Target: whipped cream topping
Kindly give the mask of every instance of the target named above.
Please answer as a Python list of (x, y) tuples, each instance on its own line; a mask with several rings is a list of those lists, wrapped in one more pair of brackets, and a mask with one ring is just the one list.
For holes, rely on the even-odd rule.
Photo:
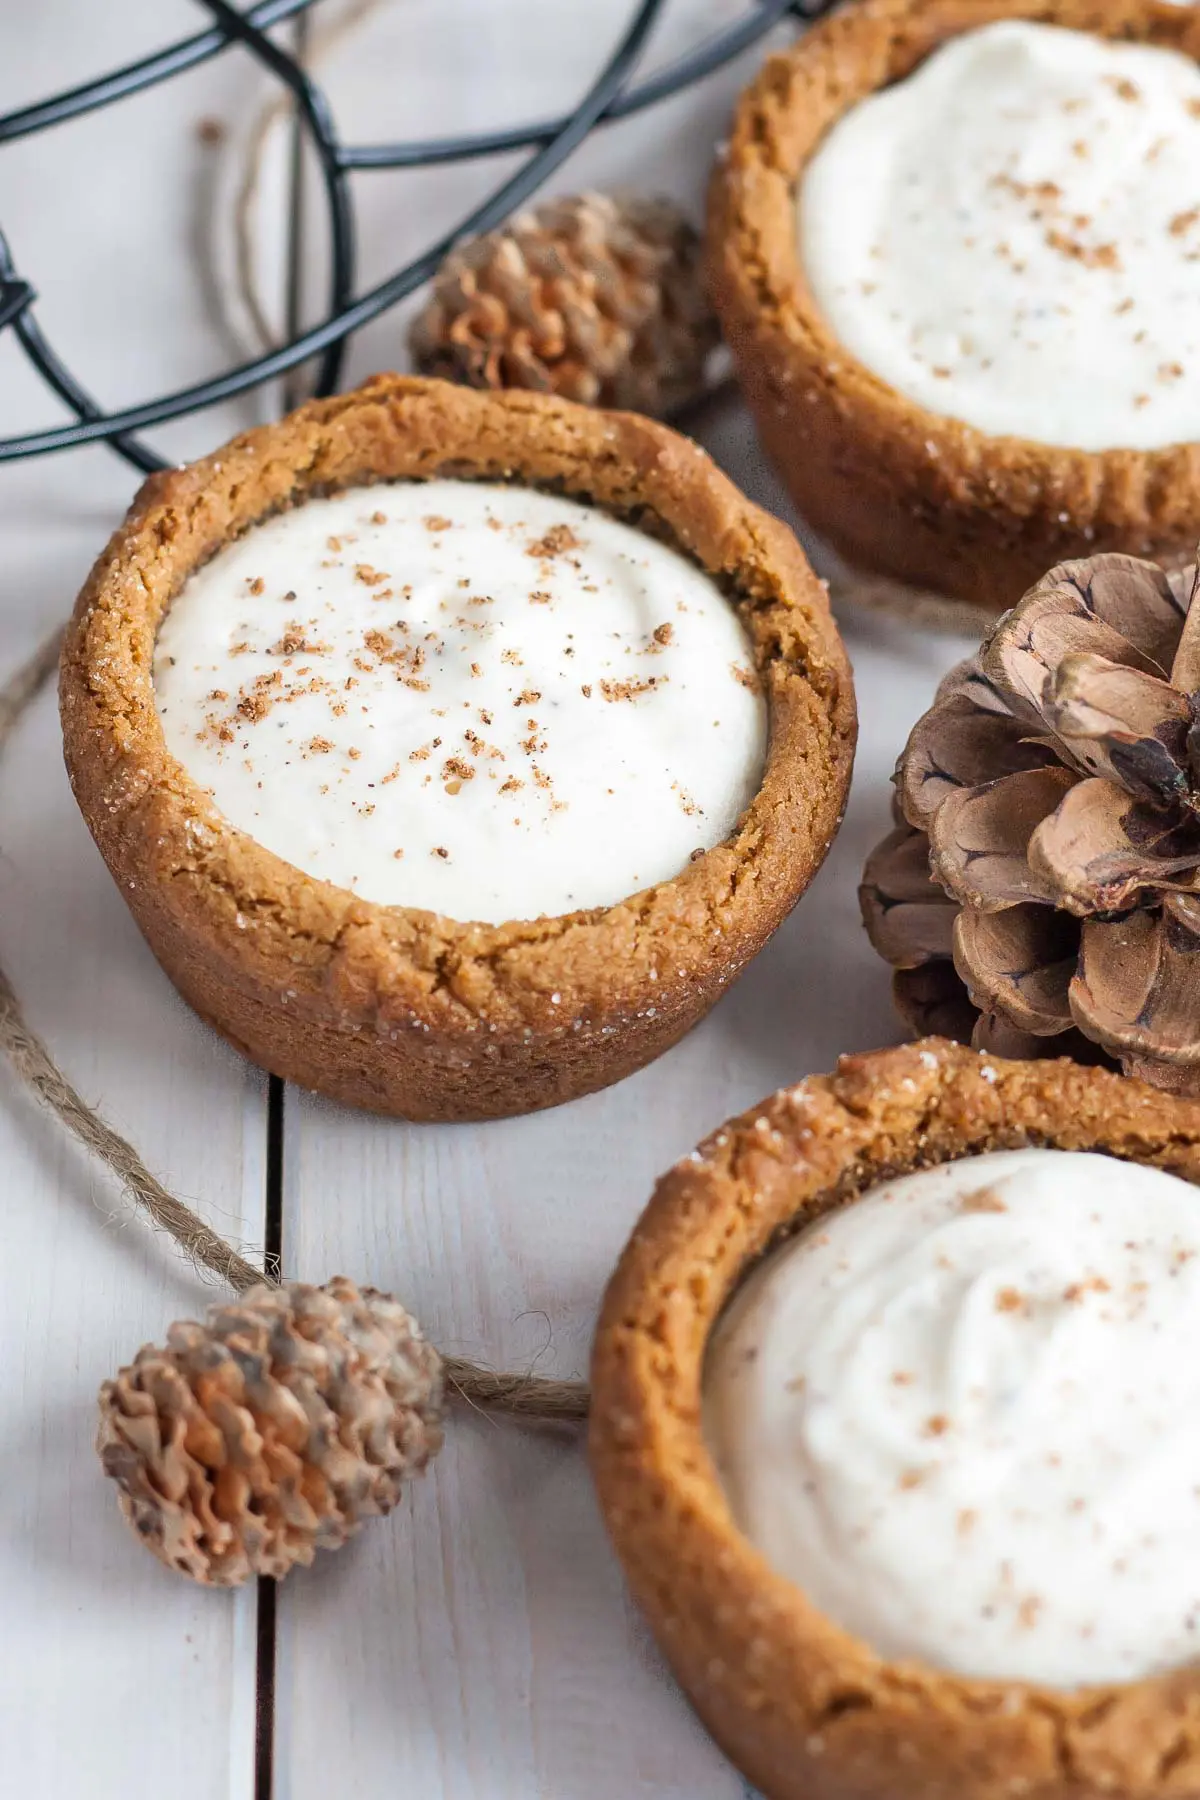
[(986, 432), (1087, 449), (1159, 447), (1200, 438), (1200, 68), (1183, 54), (1033, 23), (1006, 20), (964, 34), (942, 46), (908, 78), (858, 104), (834, 127), (812, 160), (798, 191), (798, 249), (814, 297), (836, 336), (871, 372), (920, 405)]
[(815, 1225), (765, 1262), (734, 1298), (711, 1343), (705, 1379), (705, 1431), (739, 1526), (777, 1570), (797, 1583), (821, 1611), (887, 1656), (976, 1677), (1030, 1681), (1062, 1688), (1145, 1677), (1194, 1659), (1200, 1651), (1200, 1194), (1175, 1176), (1096, 1155), (1025, 1149), (973, 1157), (888, 1183)]
[(710, 577), (672, 549), (592, 508), (529, 489), (444, 480), (363, 488), (316, 500), (267, 521), (227, 547), (185, 584), (161, 625), (154, 663), (155, 693), (167, 745), (231, 823), (301, 870), (380, 902), (494, 923), (608, 905), (679, 873), (693, 857), (727, 837), (758, 788), (765, 760), (767, 720), (748, 641), (735, 612)]

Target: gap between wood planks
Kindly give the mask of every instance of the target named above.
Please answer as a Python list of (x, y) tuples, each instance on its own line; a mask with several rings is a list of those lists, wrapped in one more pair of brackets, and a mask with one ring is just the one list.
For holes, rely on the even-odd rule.
[[(254, 1800), (273, 1800), (276, 1759), (277, 1583), (271, 1578), (260, 1578), (257, 1585), (255, 1678), (256, 1682), (255, 1725)], [(294, 338), (303, 327), (303, 290), (305, 243), (305, 150), (303, 126), (297, 106), (293, 103), (288, 174), (286, 260), (285, 337)], [(283, 1204), (285, 1083), (273, 1074), (268, 1083), (264, 1242), (264, 1266), (283, 1268)], [(303, 397), (303, 368), (303, 364), (284, 375), (281, 393), (284, 411), (295, 407)], [(292, 50), (303, 63), (310, 41), (310, 16), (304, 12), (293, 22)]]
[[(273, 1800), (275, 1757), (275, 1715), (277, 1611), (277, 1584), (272, 1578), (260, 1577), (257, 1584), (254, 1800)], [(266, 1266), (282, 1267), (283, 1247), (283, 1182), (285, 1083), (273, 1074), (268, 1081), (266, 1178), (265, 1187), (264, 1254)]]

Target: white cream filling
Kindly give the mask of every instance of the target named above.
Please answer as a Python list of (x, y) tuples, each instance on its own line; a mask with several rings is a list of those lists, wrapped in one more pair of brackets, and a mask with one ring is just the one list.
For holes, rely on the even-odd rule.
[(1012, 20), (986, 26), (949, 41), (905, 80), (855, 106), (830, 132), (808, 167), (798, 193), (798, 248), (816, 302), (845, 349), (887, 384), (934, 413), (951, 416), (985, 432), (1086, 449), (1151, 448), (1200, 439), (1200, 69), (1180, 53)]
[(448, 480), (362, 488), (308, 503), (262, 524), (225, 549), (186, 583), (161, 625), (154, 665), (155, 692), (167, 745), (231, 823), (298, 868), (376, 901), (493, 923), (608, 905), (680, 873), (692, 857), (727, 837), (758, 788), (766, 755), (767, 713), (738, 616), (711, 579), (677, 552), (609, 516), (577, 503), (526, 489)]
[(738, 1524), (778, 1570), (801, 1586), (819, 1609), (887, 1656), (970, 1675), (1064, 1687), (1140, 1678), (1192, 1661), (1200, 1650), (1200, 1194), (1174, 1176), (1099, 1156), (1028, 1149), (970, 1158), (888, 1183), (819, 1223), (766, 1261), (735, 1297), (710, 1346), (705, 1385), (705, 1430)]

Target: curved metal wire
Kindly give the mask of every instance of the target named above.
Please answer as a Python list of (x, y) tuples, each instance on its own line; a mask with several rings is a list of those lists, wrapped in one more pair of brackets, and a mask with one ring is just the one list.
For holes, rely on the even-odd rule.
[[(218, 27), (177, 43), (164, 50), (29, 107), (0, 117), (0, 145), (68, 121), (198, 66), (229, 46), (228, 34)], [(270, 0), (255, 6), (245, 15), (245, 23), (261, 30), (308, 9), (315, 0)]]
[[(328, 315), (335, 318), (345, 311), (353, 294), (355, 266), (355, 238), (354, 221), (336, 125), (328, 100), (303, 67), (225, 0), (202, 0), (230, 36), (253, 50), (268, 69), (290, 89), (318, 160), (328, 211), (331, 240)], [(318, 392), (332, 392), (340, 376), (348, 339), (343, 334), (324, 347), (317, 380)]]
[[(814, 18), (821, 5), (797, 5), (795, 0), (758, 0), (754, 12), (665, 67), (659, 73), (617, 97), (598, 120), (599, 124), (613, 123), (632, 116), (706, 78), (754, 44), (788, 13)], [(345, 166), (357, 170), (434, 166), (443, 163), (468, 160), (526, 148), (550, 140), (567, 121), (560, 119), (473, 135), (349, 148), (344, 153)]]
[[(318, 161), (330, 224), (329, 286), (325, 319), (271, 351), (207, 380), (114, 412), (105, 412), (77, 381), (46, 339), (33, 317), (34, 289), (20, 274), (0, 236), (0, 329), (11, 328), (43, 380), (76, 414), (76, 423), (0, 440), (0, 463), (104, 440), (140, 470), (161, 467), (163, 462), (132, 433), (208, 407), (266, 383), (317, 356), (316, 392), (334, 392), (349, 336), (430, 279), (451, 246), (462, 237), (492, 229), (531, 196), (599, 123), (625, 118), (700, 81), (761, 39), (789, 12), (808, 19), (828, 9), (834, 0), (754, 0), (748, 14), (635, 87), (630, 83), (649, 37), (669, 0), (637, 0), (629, 23), (603, 68), (573, 112), (554, 120), (461, 137), (371, 146), (342, 146), (327, 98), (298, 59), (266, 34), (271, 26), (305, 11), (314, 0), (263, 0), (242, 13), (227, 0), (198, 0), (214, 16), (213, 28), (88, 83), (0, 118), (0, 146), (180, 74), (236, 43), (248, 49), (294, 95), (298, 122)], [(348, 177), (355, 171), (426, 166), (521, 149), (534, 150), (526, 162), (421, 255), (355, 299), (355, 231)]]

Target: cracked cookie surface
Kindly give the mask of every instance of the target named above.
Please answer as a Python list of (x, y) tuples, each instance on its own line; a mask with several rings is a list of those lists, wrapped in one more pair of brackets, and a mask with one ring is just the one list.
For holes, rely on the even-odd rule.
[(832, 1076), (808, 1078), (723, 1126), (664, 1176), (621, 1259), (603, 1304), (593, 1353), (590, 1455), (602, 1511), (632, 1590), (681, 1684), (717, 1741), (769, 1800), (995, 1800), (1020, 1793), (1044, 1800), (1166, 1800), (1200, 1792), (1200, 1672), (1189, 1666), (1155, 1678), (1064, 1692), (1028, 1682), (972, 1679), (882, 1657), (820, 1613), (801, 1589), (776, 1572), (737, 1528), (704, 1437), (701, 1412), (704, 1361), (712, 1328), (743, 1277), (772, 1246), (880, 1182), (977, 1153), (1030, 1146), (1100, 1152), (1200, 1183), (1200, 1107), (1110, 1073), (1066, 1062), (1006, 1062), (937, 1039), (843, 1060)]
[[(150, 946), (186, 1000), (245, 1052), (278, 1074), (346, 1101), (414, 1119), (494, 1118), (557, 1103), (618, 1080), (665, 1050), (706, 1011), (802, 895), (839, 825), (856, 735), (851, 677), (824, 593), (787, 529), (745, 500), (697, 447), (656, 423), (521, 393), (488, 395), (412, 378), (381, 376), (354, 393), (311, 404), (278, 424), (248, 433), (195, 465), (149, 478), (79, 598), (64, 650), (60, 690), (66, 760), (76, 797), (104, 857)], [(672, 544), (718, 581), (741, 617), (768, 706), (770, 739), (762, 785), (731, 835), (675, 877), (608, 907), (504, 925), (465, 924), (430, 912), (373, 904), (296, 869), (229, 824), (165, 746), (150, 673), (158, 625), (187, 577), (255, 523), (313, 497), (360, 485), (440, 477), (513, 483), (581, 499)]]
[(707, 255), (715, 303), (762, 440), (807, 522), (855, 568), (995, 611), (1011, 604), (1055, 562), (1108, 549), (1170, 561), (1191, 559), (1200, 530), (1200, 442), (1151, 449), (1054, 447), (1020, 435), (992, 436), (912, 401), (867, 369), (836, 336), (818, 305), (801, 264), (796, 227), (796, 191), (826, 134), (857, 105), (913, 73), (939, 46), (996, 21), (1025, 20), (1200, 55), (1200, 9), (1136, 0), (850, 0), (765, 64), (740, 101), (710, 189)]

